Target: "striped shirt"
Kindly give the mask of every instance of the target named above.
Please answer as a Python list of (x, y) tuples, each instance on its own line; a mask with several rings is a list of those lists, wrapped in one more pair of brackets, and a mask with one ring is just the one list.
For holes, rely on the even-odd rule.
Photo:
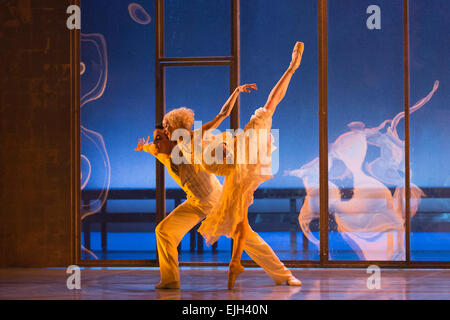
[[(215, 175), (209, 173), (201, 169), (201, 166), (196, 164), (186, 164), (182, 163), (176, 166), (171, 160), (170, 155), (160, 153), (154, 156), (166, 167), (170, 175), (186, 194), (188, 199), (195, 202), (202, 202), (211, 200), (211, 196), (217, 197), (217, 193), (222, 191), (222, 185)], [(149, 152), (146, 148), (144, 146), (144, 151)]]

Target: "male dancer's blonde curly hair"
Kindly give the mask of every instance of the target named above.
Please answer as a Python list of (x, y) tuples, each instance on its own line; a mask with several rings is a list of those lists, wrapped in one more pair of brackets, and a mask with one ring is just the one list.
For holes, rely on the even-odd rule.
[(168, 125), (173, 128), (177, 129), (182, 128), (187, 130), (191, 130), (194, 123), (194, 111), (191, 109), (183, 107), (172, 110), (163, 117), (163, 124), (164, 126)]

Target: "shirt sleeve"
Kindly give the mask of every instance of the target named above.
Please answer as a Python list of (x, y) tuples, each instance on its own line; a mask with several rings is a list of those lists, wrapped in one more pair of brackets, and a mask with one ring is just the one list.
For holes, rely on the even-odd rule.
[(143, 150), (148, 153), (153, 154), (151, 155), (157, 156), (156, 146), (152, 143), (151, 144), (147, 144), (143, 145)]
[(157, 153), (155, 145), (152, 143), (153, 144), (148, 144), (143, 146), (143, 150), (146, 152), (151, 154), (156, 157), (156, 159), (160, 161), (162, 164), (166, 166), (167, 165), (167, 161), (170, 157), (171, 156), (161, 153)]

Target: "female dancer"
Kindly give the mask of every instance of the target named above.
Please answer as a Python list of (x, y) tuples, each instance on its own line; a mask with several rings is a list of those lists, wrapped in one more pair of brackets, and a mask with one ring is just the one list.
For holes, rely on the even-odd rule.
[[(232, 256), (229, 266), (228, 283), (228, 289), (233, 289), (236, 278), (244, 269), (240, 262), (246, 239), (250, 230), (248, 218), (248, 207), (252, 204), (254, 192), (261, 183), (271, 178), (270, 171), (271, 136), (272, 116), (277, 106), (284, 97), (293, 74), (300, 64), (304, 48), (303, 43), (297, 41), (292, 54), (292, 60), (287, 70), (271, 92), (264, 107), (257, 109), (250, 121), (241, 132), (236, 135), (232, 141), (234, 148), (230, 148), (225, 144), (226, 150), (224, 156), (232, 154), (232, 150), (239, 149), (239, 141), (245, 141), (244, 161), (239, 161), (235, 153), (232, 163), (219, 164), (215, 163), (208, 164), (203, 161), (203, 167), (208, 171), (217, 175), (225, 176), (223, 191), (219, 202), (203, 222), (198, 230), (211, 245), (222, 235), (233, 238), (234, 242)], [(255, 146), (250, 143), (251, 130), (257, 135), (257, 139), (268, 146), (267, 154), (269, 162), (263, 163), (260, 158), (262, 152), (258, 152), (260, 156), (254, 162), (250, 161), (251, 156), (249, 151)], [(265, 134), (260, 133), (265, 130)]]

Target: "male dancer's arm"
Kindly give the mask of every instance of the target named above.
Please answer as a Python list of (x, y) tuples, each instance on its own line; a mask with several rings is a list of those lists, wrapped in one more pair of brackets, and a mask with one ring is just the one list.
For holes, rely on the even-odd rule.
[(136, 146), (135, 151), (143, 151), (151, 154), (156, 157), (157, 155), (157, 151), (156, 147), (154, 143), (149, 143), (149, 138), (151, 137), (148, 137), (146, 142), (144, 138), (140, 139), (139, 139), (137, 147)]
[(156, 157), (157, 155), (156, 146), (152, 143), (148, 144), (144, 144), (143, 149), (143, 151), (151, 154)]

